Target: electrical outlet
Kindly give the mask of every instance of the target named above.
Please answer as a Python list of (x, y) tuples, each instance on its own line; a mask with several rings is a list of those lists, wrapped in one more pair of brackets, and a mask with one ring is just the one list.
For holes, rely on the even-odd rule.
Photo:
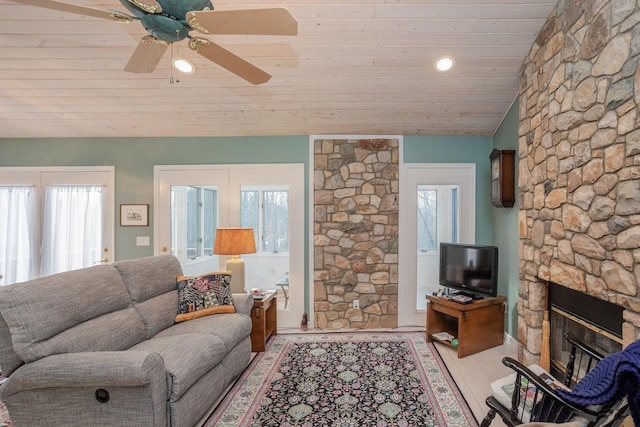
[(353, 308), (355, 309), (359, 309), (360, 307), (359, 301), (360, 300), (357, 299), (353, 300)]

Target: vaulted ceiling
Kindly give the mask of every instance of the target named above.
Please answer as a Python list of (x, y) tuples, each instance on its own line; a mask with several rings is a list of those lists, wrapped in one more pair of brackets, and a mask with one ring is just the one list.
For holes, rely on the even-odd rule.
[[(537, 34), (557, 2), (552, 0), (213, 0), (217, 10), (274, 7), (286, 7), (298, 21), (298, 36), (264, 36), (228, 35), (209, 38), (273, 75), (269, 82), (256, 87), (194, 53), (184, 41), (173, 46), (173, 54), (187, 57), (198, 67), (194, 75), (179, 75), (170, 68), (170, 48), (152, 74), (133, 74), (122, 71), (142, 36), (147, 34), (138, 21), (125, 24), (0, 0), (0, 138), (55, 137), (137, 137), (336, 134), (470, 135), (492, 135), (517, 94), (519, 69)], [(65, 0), (80, 5), (126, 11), (117, 0)], [(457, 63), (447, 74), (434, 71), (434, 60), (443, 55), (452, 55)]]

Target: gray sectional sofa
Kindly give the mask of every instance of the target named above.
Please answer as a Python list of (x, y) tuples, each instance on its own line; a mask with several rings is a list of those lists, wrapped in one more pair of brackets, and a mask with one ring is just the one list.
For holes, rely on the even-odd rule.
[(0, 399), (7, 405), (14, 426), (194, 426), (207, 414), (223, 392), (247, 367), (251, 353), (251, 320), (249, 315), (254, 301), (250, 295), (233, 294), (236, 313), (216, 314), (175, 324), (178, 303), (177, 276), (182, 275), (181, 266), (175, 257), (167, 255), (120, 262), (67, 272), (0, 288), (0, 368), (10, 379), (0, 387)]

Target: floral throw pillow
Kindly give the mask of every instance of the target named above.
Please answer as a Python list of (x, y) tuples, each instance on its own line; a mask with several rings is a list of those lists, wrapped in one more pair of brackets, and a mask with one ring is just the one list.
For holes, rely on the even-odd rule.
[(222, 272), (214, 272), (199, 276), (177, 276), (179, 298), (178, 311), (175, 321), (180, 322), (218, 313), (235, 313), (235, 308), (229, 287), (231, 280), (231, 272), (226, 271)]

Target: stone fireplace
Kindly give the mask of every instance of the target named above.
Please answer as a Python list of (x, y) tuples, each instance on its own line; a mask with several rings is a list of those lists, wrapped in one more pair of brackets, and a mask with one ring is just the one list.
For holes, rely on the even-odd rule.
[(640, 137), (638, 109), (640, 102), (640, 6), (636, 0), (608, 1), (565, 0), (560, 2), (543, 27), (522, 66), (519, 93), (519, 229), (520, 245), (518, 320), (518, 337), (521, 360), (531, 364), (539, 358), (542, 337), (541, 327), (546, 298), (546, 281), (551, 282), (614, 304), (623, 308), (622, 333), (624, 345), (640, 338), (640, 300), (638, 296), (638, 278), (640, 270)]

